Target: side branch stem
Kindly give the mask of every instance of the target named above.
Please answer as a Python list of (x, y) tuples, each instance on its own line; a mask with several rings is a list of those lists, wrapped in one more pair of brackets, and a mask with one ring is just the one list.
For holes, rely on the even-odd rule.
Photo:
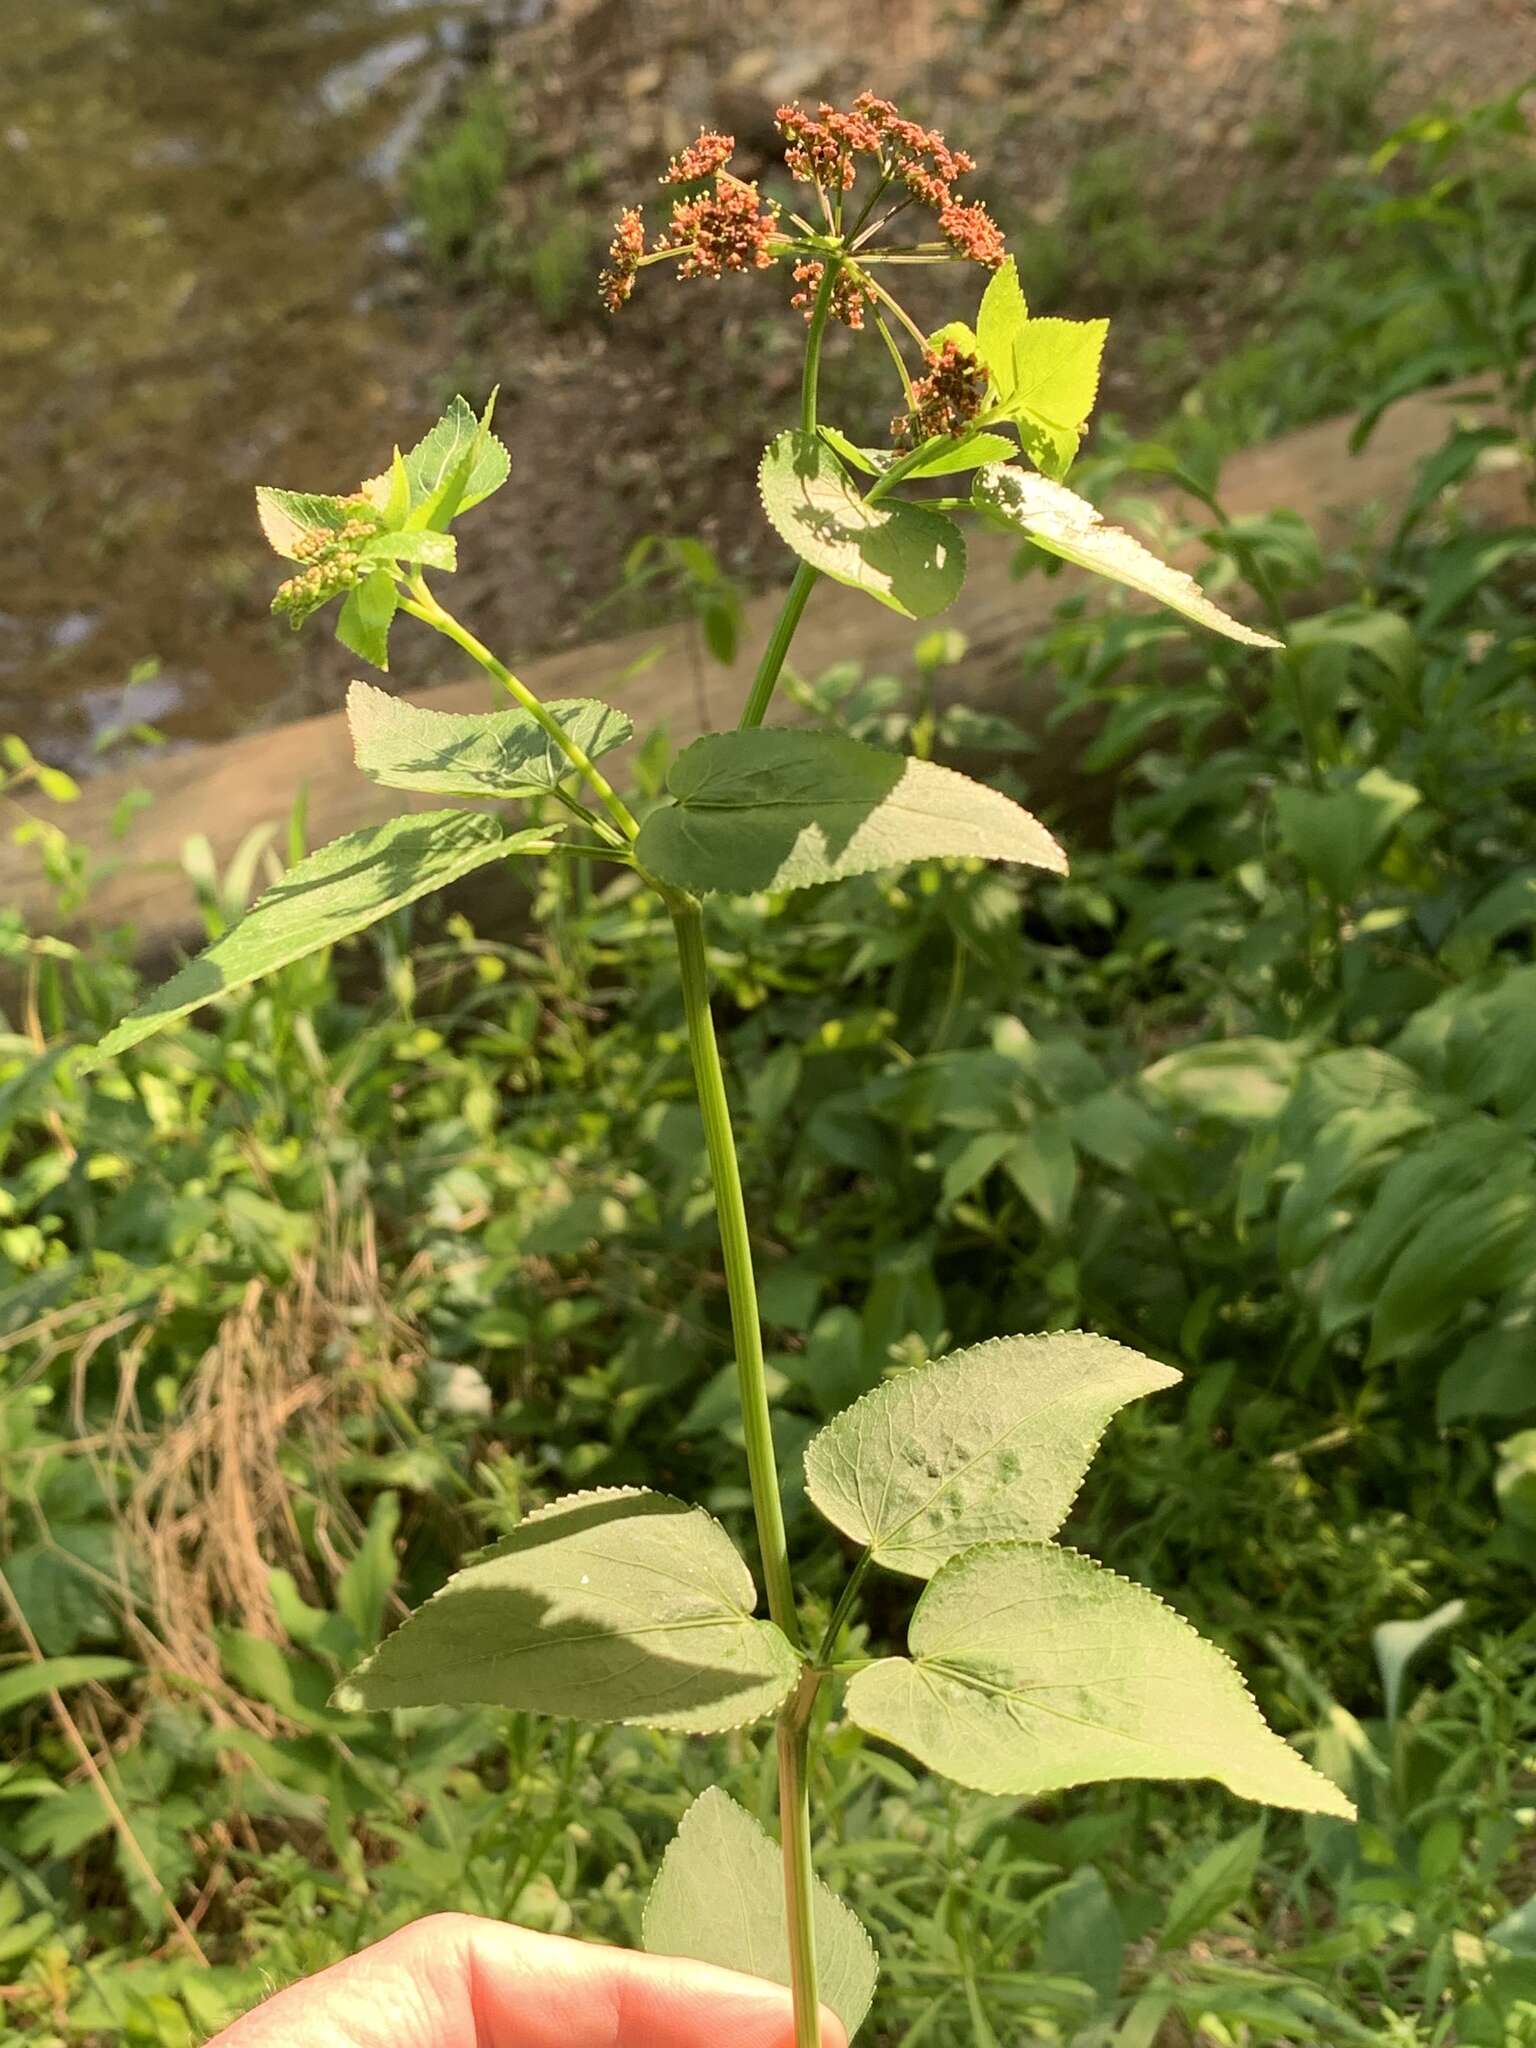
[(632, 813), (578, 743), (564, 729), (535, 694), (482, 643), (435, 599), (428, 586), (418, 580), (412, 583), (412, 595), (402, 598), (400, 608), (453, 641), (514, 698), (535, 720), (606, 809), (627, 842), (635, 840), (639, 827)]

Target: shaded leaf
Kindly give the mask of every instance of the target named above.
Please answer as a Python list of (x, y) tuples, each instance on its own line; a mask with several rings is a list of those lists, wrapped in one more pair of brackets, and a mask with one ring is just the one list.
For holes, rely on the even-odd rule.
[[(648, 1953), (691, 1958), (789, 1987), (791, 1975), (782, 1860), (779, 1848), (746, 1810), (719, 1788), (709, 1788), (690, 1806), (665, 1854), (645, 1907), (641, 1942)], [(851, 2041), (866, 2016), (875, 1990), (878, 1966), (871, 1940), (850, 1908), (818, 1879), (812, 1903), (819, 1998), (839, 2017)]]
[(767, 447), (759, 471), (760, 490), (767, 517), (786, 544), (819, 572), (870, 595), (907, 617), (926, 617), (943, 610), (959, 593), (965, 574), (965, 542), (953, 520), (917, 505), (889, 499), (871, 505), (860, 495), (826, 443), (816, 436), (785, 432)]
[(167, 1023), (210, 1001), (366, 928), (404, 906), (493, 861), (515, 853), (547, 850), (553, 836), (549, 829), (509, 834), (500, 820), (487, 814), (444, 811), (406, 816), (346, 835), (299, 862), (268, 890), (236, 925), (176, 974), (90, 1051), (77, 1070), (88, 1071), (142, 1041)]
[(1245, 1898), (1253, 1883), (1264, 1841), (1264, 1825), (1260, 1821), (1211, 1850), (1181, 1879), (1174, 1892), (1157, 1943), (1164, 1950), (1182, 1947)]
[(1421, 802), (1420, 791), (1378, 767), (1364, 772), (1350, 788), (1317, 791), (1291, 787), (1277, 789), (1273, 800), (1281, 841), (1334, 902), (1346, 902), (1387, 843), (1401, 820)]
[(619, 1487), (569, 1496), (529, 1516), (491, 1554), (456, 1573), (337, 1690), (339, 1705), (372, 1709), (481, 1702), (577, 1719), (709, 1732), (740, 1726), (776, 1710), (796, 1680), (800, 1664), (790, 1644), (772, 1623), (752, 1618), (757, 1596), (750, 1573), (721, 1526), (702, 1510), (657, 1493)]
[(965, 856), (1008, 860), (1065, 872), (1065, 855), (1040, 823), (1002, 794), (931, 762), (894, 755), (839, 735), (759, 729), (704, 736), (682, 752), (667, 773), (672, 802), (647, 816), (636, 849), (645, 868), (674, 887), (739, 894), (809, 886), (932, 857)]
[[(1001, 434), (983, 432), (960, 438), (941, 436), (926, 444), (923, 460), (905, 473), (904, 481), (961, 473), (1009, 459), (1016, 452), (1013, 443)], [(900, 457), (893, 451), (859, 447), (837, 430), (823, 425), (817, 432), (842, 460), (866, 475), (877, 476), (890, 469)]]
[(1109, 1420), (1126, 1402), (1178, 1383), (1180, 1374), (1112, 1341), (1085, 1332), (995, 1339), (901, 1375), (867, 1394), (822, 1429), (806, 1451), (808, 1495), (823, 1515), (888, 1568), (927, 1578), (958, 1553), (989, 1540), (1050, 1537), (1064, 1520)]
[(1206, 628), (1248, 645), (1271, 648), (1281, 643), (1234, 620), (1213, 603), (1190, 575), (1160, 561), (1127, 531), (1105, 524), (1095, 507), (1058, 483), (1014, 465), (996, 465), (980, 472), (972, 492), (975, 504), (1047, 552), (1145, 594)]
[(0, 1673), (0, 1714), (43, 1697), (51, 1691), (64, 1692), (82, 1684), (119, 1679), (134, 1675), (140, 1668), (135, 1663), (116, 1656), (80, 1654), (40, 1660)]
[(860, 1727), (907, 1750), (928, 1766), (974, 1789), (1022, 1797), (1113, 1778), (1214, 1778), (1245, 1799), (1350, 1817), (1354, 1809), (1339, 1791), (1266, 1726), (1234, 1665), (1158, 1597), (1075, 1552), (1046, 1544), (1010, 1543), (980, 1545), (945, 1564), (920, 1597), (908, 1634), (912, 1658), (886, 1658), (858, 1672), (847, 1687), (847, 1712)]
[[(383, 785), (446, 795), (515, 799), (550, 792), (572, 773), (569, 761), (534, 718), (521, 709), (475, 715), (449, 713), (414, 705), (364, 682), (353, 681), (348, 694), (347, 713), (358, 768)], [(626, 715), (595, 700), (552, 701), (545, 709), (593, 760), (631, 738), (632, 726)]]
[(389, 569), (380, 567), (348, 591), (336, 623), (336, 637), (354, 653), (382, 670), (388, 670), (388, 634), (400, 601), (393, 576)]
[(1458, 1624), (1466, 1613), (1466, 1601), (1458, 1598), (1447, 1602), (1420, 1619), (1390, 1622), (1378, 1625), (1372, 1632), (1372, 1645), (1382, 1683), (1388, 1722), (1395, 1721), (1400, 1708), (1403, 1685), (1410, 1662), (1433, 1640)]

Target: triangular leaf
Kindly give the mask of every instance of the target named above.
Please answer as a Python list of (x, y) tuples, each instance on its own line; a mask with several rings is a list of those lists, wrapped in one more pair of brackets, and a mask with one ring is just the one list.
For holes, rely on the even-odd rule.
[[(568, 759), (529, 713), (520, 709), (476, 715), (447, 713), (414, 705), (357, 680), (348, 691), (347, 712), (358, 768), (382, 785), (445, 795), (517, 799), (551, 791), (572, 773)], [(594, 699), (551, 701), (545, 708), (593, 760), (625, 742), (633, 730), (626, 715)]]
[(772, 729), (703, 736), (675, 759), (667, 777), (674, 802), (649, 814), (635, 847), (643, 866), (678, 888), (739, 894), (812, 885), (931, 857), (966, 856), (1008, 860), (1065, 872), (1066, 857), (1040, 822), (1000, 793), (932, 762), (894, 755), (839, 736)]
[[(490, 405), (483, 417), (478, 417), (463, 396), (456, 396), (446, 413), (403, 459), (409, 490), (409, 523), (414, 527), (445, 528), (450, 519), (480, 503), (503, 485), (510, 473), (510, 456), (504, 445), (488, 431)], [(363, 487), (370, 496), (390, 479), (380, 478)]]
[(1091, 414), (1097, 393), (1101, 360), (1108, 329), (1108, 320), (1078, 321), (1053, 317), (1027, 320), (1013, 342), (1010, 383), (994, 393), (1010, 412), (1066, 429), (1079, 429)]
[[(750, 1814), (720, 1788), (709, 1788), (690, 1806), (665, 1854), (645, 1907), (642, 1940), (646, 1952), (701, 1961), (788, 1987), (791, 1976), (781, 1851)], [(839, 2017), (851, 2041), (866, 2016), (875, 1990), (878, 1966), (871, 1940), (849, 1907), (817, 1879), (812, 1904), (819, 1999)]]
[(896, 499), (870, 504), (860, 495), (826, 443), (816, 435), (783, 433), (767, 448), (760, 467), (760, 488), (766, 515), (787, 545), (819, 572), (866, 593), (907, 617), (927, 617), (941, 611), (956, 598), (965, 578), (965, 546), (958, 527), (944, 515)]
[(1048, 1544), (996, 1543), (967, 1551), (941, 1568), (918, 1602), (908, 1634), (912, 1657), (883, 1659), (855, 1674), (846, 1696), (847, 1713), (865, 1731), (891, 1741), (957, 1782), (988, 1792), (1024, 1797), (1113, 1778), (1214, 1778), (1243, 1798), (1352, 1818), (1352, 1803), (1265, 1724), (1233, 1663), (1156, 1596), (1077, 1553)]
[(343, 1684), (336, 1698), (347, 1709), (484, 1703), (590, 1721), (712, 1732), (738, 1727), (775, 1711), (796, 1681), (800, 1662), (787, 1640), (771, 1622), (753, 1619), (757, 1593), (750, 1573), (723, 1529), (703, 1510), (657, 1493), (621, 1488), (576, 1494), (529, 1515), (490, 1555), (458, 1572)]
[(353, 652), (382, 670), (388, 670), (388, 636), (399, 602), (394, 576), (388, 568), (378, 568), (348, 591), (336, 623), (336, 638)]
[(998, 465), (981, 471), (973, 489), (974, 503), (1049, 553), (1139, 591), (1213, 631), (1252, 646), (1274, 648), (1281, 643), (1232, 619), (1210, 600), (1193, 578), (1161, 561), (1127, 532), (1105, 524), (1094, 506), (1056, 482), (1013, 465)]
[(978, 312), (973, 349), (988, 370), (994, 398), (1011, 389), (1015, 380), (1014, 353), (1029, 317), (1018, 275), (1016, 258), (1009, 256), (990, 278)]
[(500, 820), (488, 814), (447, 810), (406, 816), (346, 835), (315, 852), (288, 871), (231, 930), (177, 973), (90, 1052), (77, 1071), (87, 1071), (145, 1039), (168, 1022), (374, 924), (391, 913), (486, 864), (517, 852), (546, 851), (560, 827), (509, 834)]
[(832, 1420), (811, 1442), (804, 1457), (809, 1497), (824, 1516), (887, 1568), (928, 1578), (950, 1558), (982, 1541), (1053, 1536), (1065, 1518), (1109, 1419), (1125, 1402), (1178, 1383), (1180, 1374), (1112, 1341), (1084, 1332), (998, 1339), (961, 1351), (882, 1384)]

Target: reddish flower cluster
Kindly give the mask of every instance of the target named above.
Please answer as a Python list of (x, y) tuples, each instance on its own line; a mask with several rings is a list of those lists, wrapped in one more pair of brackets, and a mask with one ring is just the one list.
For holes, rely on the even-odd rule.
[(602, 302), (610, 312), (617, 311), (631, 296), (637, 271), (644, 253), (644, 227), (640, 208), (627, 208), (620, 214), (609, 249), (609, 266), (600, 273), (599, 289)]
[(897, 416), (891, 423), (892, 440), (899, 446), (915, 446), (934, 436), (960, 436), (979, 412), (985, 396), (988, 372), (976, 357), (963, 350), (951, 338), (938, 350), (925, 350), (924, 359), (929, 374), (913, 382), (911, 389), (912, 412)]
[[(863, 329), (866, 306), (874, 303), (875, 295), (871, 288), (843, 266), (839, 271), (833, 286), (829, 310), (832, 317), (856, 332)], [(803, 310), (808, 321), (825, 272), (822, 261), (811, 260), (795, 263), (793, 275), (800, 288), (791, 297), (791, 306)]]
[(991, 269), (999, 268), (1006, 258), (1006, 247), (1002, 233), (982, 202), (964, 202), (956, 198), (939, 213), (939, 225), (942, 233), (959, 255)]
[(714, 193), (674, 203), (669, 246), (680, 255), (679, 276), (688, 277), (703, 275), (718, 277), (725, 272), (765, 268), (774, 261), (775, 253), (768, 245), (777, 231), (778, 209), (771, 201), (764, 211), (757, 185), (717, 175)]
[(698, 138), (670, 161), (666, 172), (659, 181), (663, 184), (681, 184), (707, 179), (722, 169), (734, 152), (736, 138), (702, 128)]

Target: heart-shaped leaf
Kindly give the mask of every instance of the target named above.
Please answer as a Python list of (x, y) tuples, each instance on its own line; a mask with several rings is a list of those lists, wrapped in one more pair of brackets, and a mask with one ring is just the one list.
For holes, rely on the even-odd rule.
[(808, 1495), (824, 1516), (887, 1568), (927, 1578), (958, 1553), (988, 1540), (1051, 1537), (1063, 1522), (1110, 1417), (1128, 1401), (1177, 1383), (1180, 1374), (1110, 1340), (1084, 1332), (997, 1339), (888, 1380), (835, 1417), (809, 1444), (805, 1458)]
[(1009, 798), (938, 764), (890, 754), (840, 736), (769, 728), (703, 736), (675, 759), (667, 779), (673, 802), (649, 814), (635, 848), (643, 865), (660, 879), (680, 888), (740, 894), (813, 885), (932, 857), (967, 856), (1008, 860), (1065, 872), (1066, 858), (1045, 827)]
[(1095, 507), (1057, 482), (1014, 465), (997, 465), (980, 471), (972, 491), (976, 506), (1020, 533), (1043, 550), (1145, 594), (1211, 630), (1248, 645), (1273, 649), (1281, 643), (1236, 621), (1214, 604), (1191, 576), (1161, 561), (1125, 530), (1106, 525)]
[(135, 1045), (172, 1020), (378, 922), (395, 911), (486, 864), (517, 853), (547, 851), (561, 827), (508, 833), (501, 820), (488, 814), (450, 810), (406, 816), (349, 834), (301, 860), (267, 891), (233, 928), (178, 972), (93, 1049), (77, 1070), (85, 1072)]
[[(753, 1818), (723, 1790), (710, 1787), (690, 1807), (664, 1857), (645, 1906), (642, 1939), (648, 1953), (691, 1958), (789, 1987), (791, 1974), (781, 1850)], [(818, 1879), (811, 1899), (819, 2000), (836, 2013), (851, 2041), (867, 2014), (877, 1981), (878, 1961), (869, 1937), (849, 1907)]]
[(800, 1660), (777, 1626), (753, 1617), (757, 1594), (750, 1573), (721, 1526), (702, 1510), (661, 1494), (635, 1489), (607, 1489), (570, 1496), (530, 1515), (489, 1555), (456, 1573), (338, 1689), (337, 1702), (349, 1709), (484, 1703), (585, 1720), (708, 1733), (737, 1727), (776, 1711), (797, 1679)]
[[(567, 757), (534, 718), (522, 709), (482, 714), (455, 714), (417, 706), (363, 682), (352, 682), (346, 707), (358, 768), (382, 785), (447, 795), (509, 799), (525, 798), (553, 790), (572, 773)], [(625, 714), (594, 700), (556, 700), (545, 709), (592, 760), (626, 742), (633, 730)]]
[(815, 569), (844, 584), (863, 591), (907, 617), (927, 617), (943, 610), (958, 595), (965, 575), (965, 546), (958, 527), (947, 517), (917, 505), (889, 499), (872, 504), (859, 494), (829, 446), (818, 436), (794, 432), (780, 435), (765, 451), (759, 474), (761, 495), (768, 518), (787, 545)]
[(848, 1714), (865, 1731), (889, 1740), (961, 1784), (991, 1793), (1028, 1796), (1115, 1778), (1213, 1778), (1243, 1798), (1351, 1818), (1352, 1803), (1265, 1724), (1234, 1665), (1162, 1600), (1075, 1552), (1049, 1544), (1009, 1542), (981, 1545), (946, 1563), (921, 1595), (909, 1631), (910, 1658), (886, 1658), (856, 1673), (845, 1696)]

